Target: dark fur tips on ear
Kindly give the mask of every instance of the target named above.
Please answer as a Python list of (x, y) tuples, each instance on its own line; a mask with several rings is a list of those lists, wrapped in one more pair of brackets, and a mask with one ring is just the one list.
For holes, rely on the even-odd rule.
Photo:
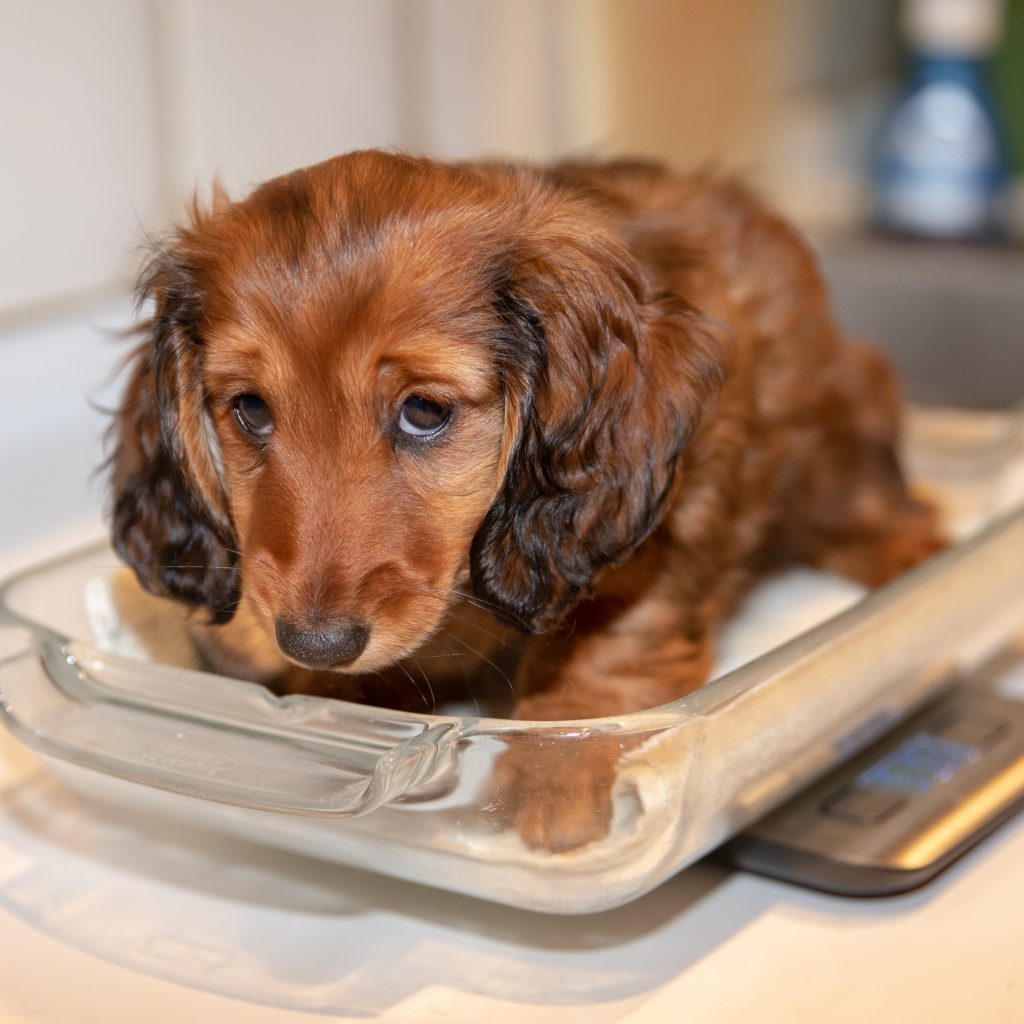
[(522, 295), (506, 296), (499, 307), (506, 337), (499, 350), (507, 396), (518, 431), (501, 490), (474, 537), (470, 561), (474, 590), (498, 615), (523, 632), (544, 632), (556, 627), (577, 602), (591, 594), (599, 571), (625, 561), (657, 526), (674, 482), (679, 456), (721, 386), (721, 340), (699, 314), (676, 296), (666, 295), (642, 303), (629, 301), (628, 290), (619, 288), (618, 305), (551, 308), (544, 314)]
[(140, 283), (141, 299), (151, 295), (156, 303), (153, 319), (141, 328), (147, 338), (132, 355), (130, 380), (108, 436), (113, 445), (110, 457), (112, 542), (117, 552), (134, 571), (146, 591), (207, 609), (215, 622), (226, 622), (233, 616), (240, 594), (240, 576), (233, 530), (216, 487), (202, 405), (198, 344), (188, 328), (188, 317), (196, 305), (196, 295), (169, 257), (158, 252)]
[(134, 570), (144, 589), (159, 596), (168, 596), (191, 606), (207, 608), (214, 623), (225, 623), (233, 617), (240, 596), (237, 560), (228, 537), (220, 536), (179, 476), (159, 457), (152, 463), (152, 472), (129, 475), (116, 495), (112, 511), (112, 534), (115, 551)]

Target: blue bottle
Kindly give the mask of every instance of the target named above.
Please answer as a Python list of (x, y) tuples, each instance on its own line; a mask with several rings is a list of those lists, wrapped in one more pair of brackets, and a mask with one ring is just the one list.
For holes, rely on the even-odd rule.
[(883, 230), (929, 239), (964, 240), (995, 238), (1001, 233), (1002, 200), (1007, 176), (1005, 150), (986, 83), (987, 58), (998, 42), (1002, 9), (1000, 0), (905, 0), (904, 27), (913, 60), (909, 80), (884, 124), (875, 158), (874, 179), (876, 218)]

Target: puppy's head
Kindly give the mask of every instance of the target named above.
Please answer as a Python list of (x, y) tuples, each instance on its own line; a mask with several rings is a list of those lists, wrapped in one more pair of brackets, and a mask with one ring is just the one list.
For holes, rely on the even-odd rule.
[(359, 672), (380, 668), (415, 650), (440, 625), (449, 606), (469, 593), (524, 631), (549, 630), (590, 589), (599, 570), (626, 558), (656, 525), (673, 482), (677, 459), (717, 381), (717, 351), (695, 312), (673, 296), (655, 295), (638, 264), (586, 199), (559, 190), (526, 171), (452, 167), (386, 154), (361, 152), (267, 183), (239, 204), (218, 200), (156, 252), (139, 289), (153, 305), (113, 434), (113, 530), (115, 545), (148, 589), (208, 610), (215, 621), (229, 620), (242, 594), (285, 656), (301, 664)]

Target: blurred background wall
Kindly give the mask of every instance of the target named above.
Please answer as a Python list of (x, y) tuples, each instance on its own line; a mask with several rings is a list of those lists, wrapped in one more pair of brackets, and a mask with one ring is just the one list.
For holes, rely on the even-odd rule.
[(179, 214), (189, 193), (218, 172), (233, 192), (277, 173), (361, 146), (396, 146), (451, 159), (485, 154), (547, 159), (563, 154), (645, 153), (684, 167), (709, 162), (742, 175), (808, 228), (852, 225), (863, 215), (865, 147), (899, 73), (894, 0), (295, 0), (0, 0), (0, 314), (110, 285), (126, 278), (142, 228), (156, 227)]

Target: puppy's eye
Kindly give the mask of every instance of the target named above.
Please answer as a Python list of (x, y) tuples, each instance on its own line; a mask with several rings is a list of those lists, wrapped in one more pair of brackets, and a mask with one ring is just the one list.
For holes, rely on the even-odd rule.
[(233, 407), (235, 417), (245, 434), (256, 441), (265, 441), (273, 431), (273, 418), (270, 410), (266, 403), (257, 394), (241, 394), (234, 400)]
[(399, 428), (408, 435), (419, 437), (426, 437), (438, 433), (447, 423), (451, 414), (451, 409), (418, 395), (411, 395), (403, 404), (399, 420)]

